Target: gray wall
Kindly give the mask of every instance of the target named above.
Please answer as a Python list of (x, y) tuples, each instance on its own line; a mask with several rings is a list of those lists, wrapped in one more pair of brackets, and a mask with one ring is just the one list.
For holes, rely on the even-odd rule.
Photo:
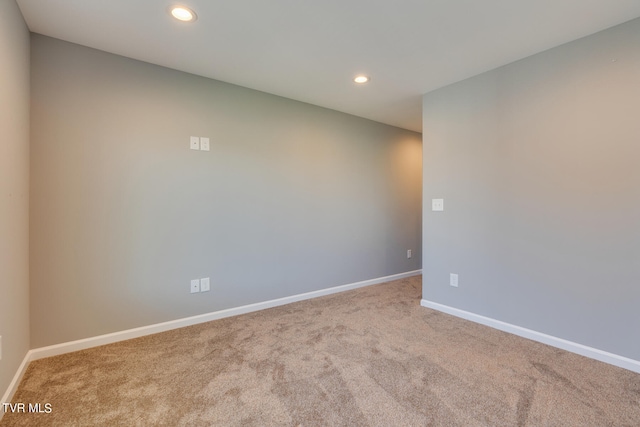
[(16, 3), (11, 0), (0, 2), (0, 276), (0, 335), (2, 339), (2, 359), (0, 363), (0, 398), (5, 391), (29, 348), (29, 232), (28, 226), (29, 196), (29, 33)]
[[(424, 96), (423, 145), (424, 149), (423, 298), (638, 360), (640, 360), (640, 136), (640, 19), (624, 24), (430, 93)], [(430, 211), (432, 197), (445, 199), (445, 212)], [(449, 273), (459, 273), (460, 288), (448, 287)]]
[[(31, 273), (32, 347), (37, 347), (414, 270), (421, 268), (421, 138), (419, 134), (321, 108), (97, 51), (38, 35), (32, 35), (32, 114)], [(211, 276), (211, 293), (189, 294), (189, 280)], [(211, 152), (188, 150), (190, 135), (211, 137)], [(406, 259), (406, 249), (414, 250), (414, 258)]]

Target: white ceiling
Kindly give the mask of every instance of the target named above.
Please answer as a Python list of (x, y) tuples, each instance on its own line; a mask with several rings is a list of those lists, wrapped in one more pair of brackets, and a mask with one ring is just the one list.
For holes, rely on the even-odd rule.
[[(640, 0), (314, 0), (17, 0), (31, 31), (113, 53), (356, 115), (411, 130), (421, 131), (421, 96), (429, 91), (640, 16)], [(185, 4), (197, 12), (198, 20), (191, 24), (176, 22), (166, 11), (174, 3)], [(351, 80), (356, 73), (371, 75), (372, 81), (365, 86), (356, 86)]]

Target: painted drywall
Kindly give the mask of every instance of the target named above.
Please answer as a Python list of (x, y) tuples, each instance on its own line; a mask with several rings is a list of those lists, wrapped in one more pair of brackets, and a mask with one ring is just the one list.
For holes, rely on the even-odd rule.
[[(640, 20), (635, 20), (424, 95), (423, 107), (424, 188), (423, 237), (423, 299), (433, 301), (640, 361), (640, 226), (640, 169), (637, 162), (640, 157)], [(444, 198), (445, 212), (431, 212), (431, 198)], [(459, 273), (459, 288), (449, 287), (449, 273)]]
[[(421, 135), (334, 111), (144, 63), (38, 35), (32, 35), (32, 149), (31, 272), (32, 347), (38, 347), (419, 269), (421, 265)], [(211, 292), (189, 294), (189, 279), (211, 277)], [(211, 152), (189, 150), (189, 136), (210, 137)], [(413, 259), (406, 258), (406, 249), (414, 250)]]
[(29, 151), (29, 33), (15, 0), (0, 1), (0, 79), (0, 335), (2, 339), (2, 358), (0, 362), (0, 395), (4, 394), (29, 348)]

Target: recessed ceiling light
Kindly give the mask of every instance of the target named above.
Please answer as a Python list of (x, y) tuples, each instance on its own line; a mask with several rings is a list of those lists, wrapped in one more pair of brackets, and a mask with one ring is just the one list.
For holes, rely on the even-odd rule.
[(366, 83), (370, 81), (370, 79), (368, 76), (362, 75), (358, 75), (353, 79), (355, 83), (362, 84)]
[(192, 22), (196, 20), (197, 16), (194, 11), (184, 6), (173, 6), (170, 10), (171, 15), (175, 18), (181, 21), (186, 22)]

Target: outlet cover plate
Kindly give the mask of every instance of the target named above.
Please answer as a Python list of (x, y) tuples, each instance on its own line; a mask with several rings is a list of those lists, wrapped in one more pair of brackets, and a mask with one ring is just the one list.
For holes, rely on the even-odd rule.
[(208, 278), (201, 278), (200, 281), (200, 292), (205, 292), (210, 291), (210, 278), (206, 277)]
[(451, 273), (450, 276), (450, 286), (457, 287), (458, 287), (458, 274)]
[(432, 199), (432, 211), (444, 211), (444, 200), (442, 199)]
[(198, 279), (194, 279), (192, 280), (191, 281), (191, 286), (190, 284), (191, 293), (196, 293), (200, 292), (200, 280)]

